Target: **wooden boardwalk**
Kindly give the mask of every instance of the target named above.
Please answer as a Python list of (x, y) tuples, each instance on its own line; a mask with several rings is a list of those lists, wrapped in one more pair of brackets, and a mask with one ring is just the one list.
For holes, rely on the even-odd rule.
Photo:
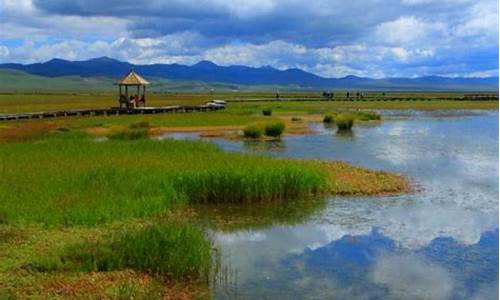
[(124, 115), (147, 114), (175, 113), (194, 112), (199, 112), (216, 111), (224, 109), (224, 106), (202, 105), (195, 106), (175, 106), (153, 107), (125, 108), (114, 107), (101, 109), (88, 109), (66, 110), (59, 111), (37, 112), (26, 113), (6, 114), (0, 114), (0, 121), (14, 120), (35, 119), (66, 117), (74, 116), (78, 117), (85, 116), (105, 116)]

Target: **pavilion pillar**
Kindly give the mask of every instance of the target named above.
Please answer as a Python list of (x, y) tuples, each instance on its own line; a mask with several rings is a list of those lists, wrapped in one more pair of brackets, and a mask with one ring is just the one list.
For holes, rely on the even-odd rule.
[(146, 106), (146, 85), (143, 85), (143, 94), (144, 102), (144, 106)]

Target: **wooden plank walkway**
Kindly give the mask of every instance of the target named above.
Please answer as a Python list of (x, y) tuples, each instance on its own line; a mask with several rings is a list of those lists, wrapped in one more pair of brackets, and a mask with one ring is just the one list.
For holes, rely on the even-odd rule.
[(195, 106), (175, 106), (153, 107), (125, 108), (114, 107), (101, 109), (88, 109), (66, 110), (61, 111), (39, 112), (8, 114), (0, 114), (0, 121), (14, 120), (35, 119), (54, 118), (76, 116), (107, 116), (120, 115), (149, 114), (172, 113), (197, 112), (218, 111), (226, 108), (224, 106), (204, 105), (199, 105)]

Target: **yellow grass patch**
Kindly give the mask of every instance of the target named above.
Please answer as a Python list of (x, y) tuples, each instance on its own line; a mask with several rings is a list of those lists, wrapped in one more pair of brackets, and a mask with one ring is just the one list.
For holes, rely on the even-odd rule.
[(398, 174), (382, 171), (375, 171), (360, 167), (353, 166), (343, 162), (324, 162), (322, 163), (329, 175), (331, 186), (331, 193), (335, 195), (378, 195), (399, 193), (408, 192), (410, 189), (410, 185), (406, 178)]

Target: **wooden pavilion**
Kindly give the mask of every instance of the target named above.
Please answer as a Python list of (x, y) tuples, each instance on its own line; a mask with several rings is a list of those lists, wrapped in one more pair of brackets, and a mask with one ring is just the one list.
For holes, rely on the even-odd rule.
[[(144, 108), (146, 104), (146, 86), (151, 84), (139, 75), (132, 69), (128, 74), (114, 84), (119, 86), (119, 99), (120, 107), (133, 108), (137, 107), (141, 105), (141, 103)], [(136, 90), (134, 95), (134, 91), (130, 91), (131, 95), (129, 97), (129, 86), (132, 90), (135, 86)], [(142, 89), (142, 95), (140, 94)], [(122, 86), (124, 88), (122, 91)]]

